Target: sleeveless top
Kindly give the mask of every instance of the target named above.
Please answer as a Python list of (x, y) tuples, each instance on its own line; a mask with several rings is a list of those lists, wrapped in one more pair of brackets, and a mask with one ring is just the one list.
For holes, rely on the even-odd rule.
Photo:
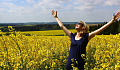
[(71, 32), (70, 36), (71, 38), (71, 45), (68, 59), (66, 67), (68, 70), (73, 68), (72, 67), (72, 66), (77, 67), (79, 68), (77, 69), (84, 69), (84, 65), (86, 61), (86, 47), (88, 42), (88, 38), (89, 34), (88, 33), (86, 34), (82, 37), (81, 38), (80, 40), (75, 40), (75, 35)]

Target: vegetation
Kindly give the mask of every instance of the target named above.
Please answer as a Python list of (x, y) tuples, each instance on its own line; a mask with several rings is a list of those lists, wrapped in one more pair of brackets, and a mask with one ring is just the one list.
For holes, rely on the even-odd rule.
[[(22, 26), (15, 26), (14, 24), (13, 28), (17, 31), (42, 31), (55, 30), (61, 30), (61, 29), (58, 24), (40, 24), (36, 25), (30, 25), (26, 26), (28, 25)], [(120, 25), (120, 20), (115, 22), (102, 32), (100, 34), (108, 35), (111, 34), (118, 34), (120, 31), (120, 27), (119, 23)], [(89, 26), (89, 31), (91, 32), (99, 28), (108, 22), (104, 22), (103, 24), (93, 25), (94, 26)], [(75, 24), (65, 24), (65, 25), (69, 30), (70, 28), (70, 30), (75, 28)], [(6, 27), (1, 27), (0, 30), (2, 30), (4, 32), (9, 32), (8, 28)], [(29, 35), (28, 33), (27, 35)]]
[[(34, 69), (35, 70), (65, 70), (66, 65), (69, 54), (70, 48), (70, 39), (62, 30), (58, 30), (40, 31), (35, 31), (19, 32), (15, 31), (14, 26), (12, 29), (12, 26), (8, 26), (8, 28), (3, 27), (3, 29), (1, 26), (0, 35), (0, 70), (5, 70), (9, 69), (11, 70), (15, 69), (24, 70)], [(120, 24), (119, 26), (120, 21), (118, 21), (116, 22), (108, 28), (106, 30), (103, 34), (111, 34), (109, 35), (97, 35), (92, 39), (89, 42), (86, 48), (86, 62), (85, 66), (84, 66), (86, 70), (120, 70), (120, 32)], [(105, 24), (101, 24), (101, 25), (90, 27), (90, 31), (94, 31), (95, 29), (100, 28), (100, 27)], [(71, 31), (75, 34), (75, 30), (69, 29)], [(75, 70), (78, 68), (74, 67), (72, 68)], [(80, 55), (83, 56), (84, 54)], [(54, 28), (56, 28), (55, 26)], [(114, 34), (116, 35), (113, 35)]]
[[(11, 27), (8, 28), (10, 34), (6, 36), (5, 34), (4, 36), (4, 32), (0, 32), (1, 36), (0, 37), (0, 69), (2, 70), (6, 69), (5, 70), (9, 69), (12, 70), (14, 69), (18, 70), (27, 70), (31, 69), (36, 70), (65, 70), (66, 65), (70, 49), (70, 38), (67, 36), (34, 36), (36, 35), (28, 36), (21, 34), (21, 32), (17, 32)], [(86, 48), (86, 55), (87, 53), (86, 60), (85, 69), (88, 70), (120, 70), (120, 34), (115, 34), (117, 35), (98, 35), (91, 39)], [(78, 69), (74, 67), (73, 67), (74, 70)], [(59, 33), (58, 31), (56, 34)], [(82, 53), (81, 57), (83, 55)]]

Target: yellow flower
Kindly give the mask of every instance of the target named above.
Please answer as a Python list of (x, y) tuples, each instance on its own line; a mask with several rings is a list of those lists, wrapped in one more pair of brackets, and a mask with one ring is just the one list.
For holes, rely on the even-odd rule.
[(120, 65), (115, 65), (115, 70), (120, 70)]
[(48, 69), (48, 66), (45, 66), (46, 69)]
[[(62, 30), (56, 30), (51, 31), (35, 31), (20, 32), (16, 32), (16, 36), (11, 32), (12, 34), (8, 36), (0, 36), (0, 66), (3, 68), (16, 68), (14, 69), (23, 68), (24, 70), (23, 66), (25, 66), (31, 70), (34, 69), (40, 68), (41, 70), (45, 68), (48, 69), (53, 70), (58, 68), (64, 70), (68, 59), (70, 48), (70, 39), (68, 36), (43, 36), (46, 35), (59, 35), (63, 34), (64, 35), (64, 31), (63, 33)], [(105, 69), (106, 70), (110, 70), (108, 69), (115, 70), (113, 69), (119, 70), (120, 68), (120, 46), (120, 34), (116, 35), (97, 35), (88, 42), (86, 49), (86, 55), (84, 54), (81, 54), (81, 56), (84, 60), (86, 56), (86, 61), (85, 66), (84, 66), (86, 70), (90, 70), (94, 69), (97, 70), (101, 70)], [(29, 33), (33, 35), (35, 36), (26, 36), (21, 33)], [(72, 62), (76, 62), (77, 63), (76, 59), (72, 58), (74, 59), (71, 59)], [(12, 27), (9, 27), (10, 30), (12, 30)], [(72, 65), (73, 68), (74, 66), (74, 64), (70, 64)], [(8, 62), (10, 63), (11, 67), (9, 65)], [(42, 36), (37, 36), (37, 35), (41, 35)], [(76, 69), (75, 67), (74, 69)], [(4, 35), (4, 32), (3, 33)]]
[(74, 58), (72, 58), (71, 61), (74, 62)]

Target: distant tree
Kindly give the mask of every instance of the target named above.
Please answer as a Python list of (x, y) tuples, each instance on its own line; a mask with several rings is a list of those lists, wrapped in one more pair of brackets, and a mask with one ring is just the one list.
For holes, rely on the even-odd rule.
[(8, 28), (2, 28), (1, 30), (4, 32), (9, 32)]
[(119, 24), (118, 29), (118, 33), (120, 33), (120, 21), (119, 19), (118, 24)]

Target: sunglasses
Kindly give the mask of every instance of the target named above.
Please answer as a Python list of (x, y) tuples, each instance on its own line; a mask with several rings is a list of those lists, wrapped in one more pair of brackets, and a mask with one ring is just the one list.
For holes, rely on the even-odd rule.
[(84, 24), (80, 23), (77, 24), (84, 26)]

